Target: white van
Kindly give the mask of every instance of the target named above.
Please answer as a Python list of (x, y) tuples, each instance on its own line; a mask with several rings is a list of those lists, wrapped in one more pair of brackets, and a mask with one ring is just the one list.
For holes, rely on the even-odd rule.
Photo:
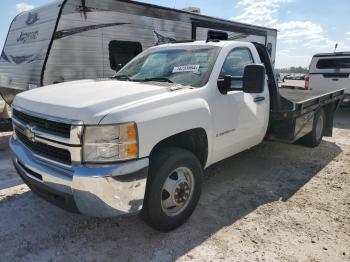
[(329, 53), (317, 54), (313, 56), (310, 67), (309, 72), (309, 89), (318, 90), (334, 89), (338, 89), (345, 88), (346, 95), (342, 105), (346, 105), (350, 106), (350, 52), (337, 52), (335, 53)]

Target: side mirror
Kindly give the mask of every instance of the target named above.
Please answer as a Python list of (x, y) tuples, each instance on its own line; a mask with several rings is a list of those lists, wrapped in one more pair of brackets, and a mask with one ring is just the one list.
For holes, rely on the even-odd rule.
[(220, 92), (220, 93), (226, 95), (230, 89), (231, 87), (231, 76), (229, 75), (225, 75), (227, 76), (223, 76), (225, 77), (223, 78), (218, 79), (217, 86), (218, 84), (218, 88)]
[(257, 65), (253, 64), (251, 65), (247, 65), (245, 68), (243, 78), (243, 92), (248, 93), (261, 93), (264, 91), (265, 81), (265, 67), (262, 65)]

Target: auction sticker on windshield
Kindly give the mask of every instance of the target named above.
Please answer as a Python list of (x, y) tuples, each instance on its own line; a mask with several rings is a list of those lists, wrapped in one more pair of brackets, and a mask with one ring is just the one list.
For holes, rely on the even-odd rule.
[(200, 65), (185, 65), (181, 66), (178, 66), (174, 67), (172, 74), (173, 73), (178, 73), (187, 72), (200, 73), (199, 71)]

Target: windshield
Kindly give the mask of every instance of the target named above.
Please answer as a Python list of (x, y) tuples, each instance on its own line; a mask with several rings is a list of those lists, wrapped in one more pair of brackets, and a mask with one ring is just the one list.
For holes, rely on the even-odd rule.
[(206, 84), (208, 80), (220, 49), (219, 47), (197, 46), (183, 46), (172, 49), (152, 49), (141, 54), (130, 62), (116, 74), (115, 78), (121, 80), (125, 80), (141, 82), (146, 81), (156, 81), (174, 83), (196, 87), (200, 87)]

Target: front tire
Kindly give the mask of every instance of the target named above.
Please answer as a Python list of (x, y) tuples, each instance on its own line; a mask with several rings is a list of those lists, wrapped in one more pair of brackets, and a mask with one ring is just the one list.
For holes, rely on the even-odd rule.
[(303, 138), (303, 142), (306, 146), (311, 147), (317, 147), (321, 142), (323, 138), (326, 121), (326, 117), (325, 113), (323, 109), (320, 109), (315, 115), (313, 123), (313, 128), (311, 132)]
[(180, 226), (187, 221), (193, 212), (199, 200), (201, 192), (203, 169), (198, 159), (189, 151), (179, 148), (167, 148), (159, 150), (151, 158), (149, 177), (143, 209), (142, 213), (145, 220), (150, 226), (157, 230), (165, 232), (172, 230)]

